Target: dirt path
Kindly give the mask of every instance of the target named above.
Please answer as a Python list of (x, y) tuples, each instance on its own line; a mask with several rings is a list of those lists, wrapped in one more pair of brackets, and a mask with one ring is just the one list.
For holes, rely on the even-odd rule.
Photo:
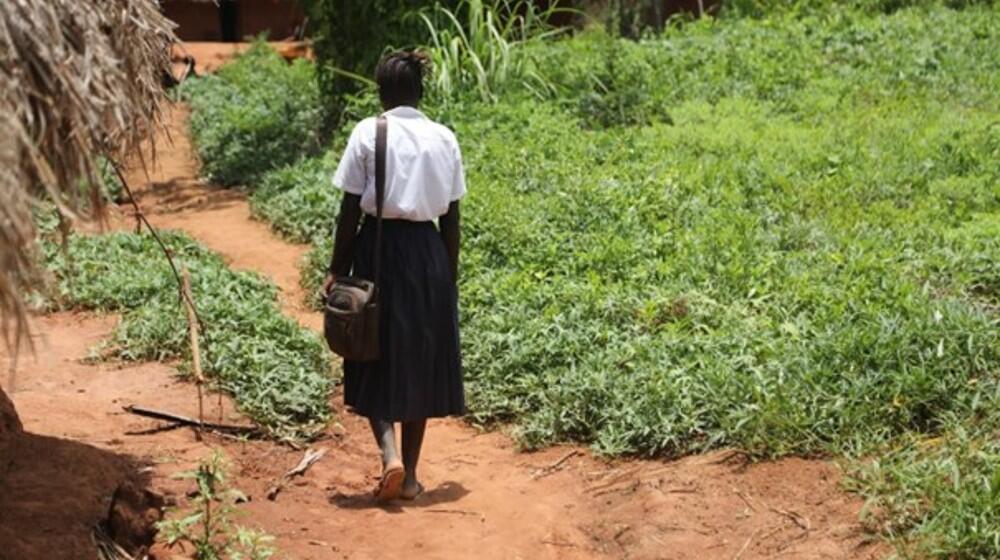
[[(279, 548), (291, 558), (478, 558), (495, 559), (578, 558), (867, 558), (879, 556), (881, 548), (869, 546), (857, 523), (860, 501), (839, 490), (840, 471), (828, 462), (793, 459), (748, 466), (732, 453), (723, 452), (671, 462), (633, 461), (604, 463), (579, 448), (562, 447), (531, 454), (519, 454), (504, 434), (482, 434), (456, 420), (431, 422), (420, 472), (429, 491), (412, 505), (376, 507), (369, 495), (378, 463), (366, 423), (341, 410), (339, 397), (332, 402), (340, 420), (317, 445), (329, 448), (327, 456), (271, 503), (263, 495), (272, 480), (299, 461), (302, 452), (265, 442), (240, 443), (212, 438), (200, 443), (186, 429), (138, 436), (124, 434), (157, 424), (120, 413), (121, 403), (142, 402), (193, 413), (193, 388), (174, 379), (170, 367), (162, 364), (118, 365), (80, 363), (90, 347), (111, 332), (112, 318), (59, 313), (39, 320), (38, 329), (48, 341), (44, 360), (23, 362), (18, 369), (19, 386), (12, 396), (28, 431), (76, 440), (141, 458), (151, 466), (154, 487), (181, 496), (187, 486), (168, 477), (208, 454), (211, 445), (221, 446), (236, 465), (234, 483), (252, 497), (244, 523), (260, 526), (278, 537)], [(317, 329), (321, 317), (302, 306), (297, 267), (305, 248), (278, 240), (265, 225), (251, 220), (245, 198), (236, 191), (215, 189), (200, 183), (185, 130), (186, 111), (179, 107), (171, 115), (173, 146), (161, 141), (158, 162), (146, 186), (141, 174), (133, 174), (133, 182), (141, 185), (140, 202), (157, 227), (183, 229), (223, 255), (234, 268), (258, 270), (280, 286), (283, 309), (303, 324)]]

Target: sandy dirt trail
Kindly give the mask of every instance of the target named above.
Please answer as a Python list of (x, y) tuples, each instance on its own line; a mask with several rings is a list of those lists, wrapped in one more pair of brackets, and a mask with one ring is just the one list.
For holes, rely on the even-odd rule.
[[(130, 456), (147, 465), (154, 489), (182, 498), (188, 485), (169, 477), (220, 446), (234, 464), (233, 484), (251, 496), (242, 521), (273, 533), (282, 552), (290, 558), (410, 558), (447, 559), (632, 558), (636, 559), (727, 558), (872, 558), (882, 556), (883, 547), (871, 545), (857, 522), (861, 501), (839, 489), (840, 471), (830, 462), (795, 459), (748, 465), (737, 453), (721, 452), (674, 461), (599, 461), (582, 448), (560, 447), (532, 454), (519, 453), (508, 437), (499, 433), (481, 433), (458, 420), (433, 421), (429, 427), (420, 472), (428, 491), (414, 503), (377, 507), (370, 495), (378, 469), (375, 447), (366, 423), (342, 410), (338, 394), (331, 401), (339, 419), (314, 446), (329, 448), (327, 455), (271, 502), (263, 496), (273, 480), (300, 460), (303, 451), (268, 442), (236, 442), (209, 435), (200, 443), (188, 429), (141, 435), (125, 435), (157, 426), (157, 422), (123, 414), (120, 405), (135, 402), (194, 415), (194, 387), (176, 379), (170, 365), (82, 363), (92, 346), (110, 334), (115, 318), (64, 313), (40, 318), (37, 323), (44, 358), (22, 360), (17, 369), (18, 386), (12, 396), (28, 431), (79, 441)], [(185, 230), (222, 255), (233, 268), (259, 271), (280, 286), (283, 310), (310, 328), (319, 328), (321, 317), (303, 306), (297, 268), (306, 248), (280, 240), (263, 224), (252, 219), (243, 193), (208, 186), (198, 179), (198, 166), (187, 137), (185, 107), (171, 110), (169, 137), (160, 139), (158, 158), (148, 177), (138, 170), (129, 175), (143, 209), (156, 227)], [(225, 419), (240, 420), (227, 401)]]

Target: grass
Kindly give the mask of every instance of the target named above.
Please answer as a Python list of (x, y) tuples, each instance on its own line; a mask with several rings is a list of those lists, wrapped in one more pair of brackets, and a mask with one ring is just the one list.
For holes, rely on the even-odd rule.
[(563, 10), (555, 4), (540, 10), (534, 2), (507, 0), (459, 0), (453, 8), (437, 4), (433, 8), (412, 14), (427, 30), (428, 43), (423, 49), (430, 56), (433, 71), (428, 79), (430, 95), (445, 100), (472, 93), (484, 101), (496, 101), (506, 86), (516, 84), (521, 87), (532, 84), (541, 91), (547, 91), (548, 84), (538, 71), (538, 65), (528, 57), (517, 55), (524, 45), (539, 43), (562, 32), (547, 23), (552, 16)]
[[(426, 111), (455, 129), (463, 143), (470, 193), (464, 204), (463, 258), (460, 287), (464, 354), (472, 421), (486, 425), (511, 424), (525, 448), (565, 441), (587, 442), (606, 454), (676, 456), (724, 446), (740, 447), (759, 457), (830, 454), (849, 458), (852, 488), (869, 498), (866, 521), (908, 556), (979, 558), (1000, 556), (997, 445), (1000, 348), (1000, 94), (1000, 12), (988, 6), (951, 10), (926, 1), (915, 8), (892, 10), (809, 9), (800, 14), (694, 21), (634, 43), (593, 31), (560, 41), (526, 43), (511, 55), (545, 61), (546, 95), (533, 82), (505, 84), (496, 103), (474, 91), (429, 101)], [(288, 236), (314, 242), (304, 281), (314, 288), (327, 261), (337, 194), (325, 189), (326, 173), (318, 159), (267, 175), (257, 210)], [(372, 98), (358, 98), (347, 112), (360, 117), (372, 109)]]
[[(257, 274), (227, 269), (221, 258), (182, 233), (160, 232), (178, 264), (190, 270), (194, 296), (203, 326), (200, 340), (203, 370), (218, 387), (233, 396), (241, 411), (279, 438), (310, 437), (322, 429), (330, 417), (328, 396), (332, 388), (331, 366), (321, 339), (281, 314), (277, 304), (275, 287)], [(98, 236), (71, 235), (65, 253), (55, 244), (44, 244), (47, 266), (56, 279), (52, 300), (61, 306), (123, 313), (122, 318), (103, 352), (105, 356), (128, 361), (179, 360), (183, 371), (190, 367), (186, 316), (180, 304), (175, 280), (158, 245), (151, 236), (128, 233), (112, 233)]]

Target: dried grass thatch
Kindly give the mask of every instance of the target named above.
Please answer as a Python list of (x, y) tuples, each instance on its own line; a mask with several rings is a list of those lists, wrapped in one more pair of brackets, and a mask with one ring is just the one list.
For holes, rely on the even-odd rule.
[(94, 158), (99, 154), (115, 159), (137, 150), (140, 142), (160, 120), (160, 103), (164, 95), (160, 76), (170, 68), (169, 46), (176, 41), (172, 23), (161, 14), (157, 0), (102, 0), (94, 3), (75, 0), (1, 0), (0, 5), (0, 267), (0, 310), (5, 340), (17, 342), (27, 326), (23, 293), (38, 281), (34, 228), (30, 213), (33, 201), (42, 198), (52, 201), (66, 218), (82, 211), (100, 211), (101, 207)]

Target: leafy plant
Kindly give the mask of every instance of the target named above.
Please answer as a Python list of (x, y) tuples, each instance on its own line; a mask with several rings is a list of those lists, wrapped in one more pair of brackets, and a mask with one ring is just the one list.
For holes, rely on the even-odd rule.
[(273, 229), (294, 242), (308, 242), (318, 237), (332, 235), (341, 192), (333, 186), (331, 180), (336, 163), (332, 158), (338, 151), (330, 151), (326, 156), (302, 159), (298, 162), (270, 172), (263, 176), (249, 199), (253, 215), (270, 223)]
[[(221, 258), (181, 233), (164, 232), (160, 233), (178, 265), (190, 269), (193, 292), (202, 326), (200, 343), (204, 370), (221, 390), (231, 393), (242, 410), (278, 438), (306, 438), (320, 431), (330, 417), (328, 398), (333, 383), (327, 353), (319, 338), (279, 312), (274, 286), (256, 274), (228, 269)], [(103, 353), (124, 360), (182, 360), (182, 369), (188, 369), (190, 359), (185, 314), (179, 302), (174, 277), (157, 243), (148, 235), (121, 232), (95, 236), (71, 235), (64, 250), (52, 241), (44, 244), (47, 266), (57, 279), (51, 299), (61, 306), (122, 312), (122, 318)]]
[(98, 158), (97, 163), (99, 170), (99, 175), (102, 185), (102, 193), (107, 200), (113, 202), (120, 202), (124, 196), (124, 192), (123, 186), (110, 161), (103, 158)]
[(229, 486), (227, 473), (228, 465), (222, 453), (216, 449), (210, 458), (202, 461), (195, 470), (182, 472), (174, 478), (193, 480), (196, 486), (196, 492), (191, 500), (192, 508), (188, 514), (177, 519), (170, 519), (157, 523), (161, 538), (172, 546), (180, 542), (190, 543), (194, 548), (194, 559), (199, 560), (266, 560), (276, 554), (272, 545), (274, 538), (261, 531), (247, 528), (233, 523), (232, 518), (237, 511), (234, 504), (239, 501), (245, 501), (247, 497), (242, 492)]
[(722, 15), (741, 17), (749, 16), (760, 17), (776, 13), (809, 14), (826, 13), (840, 9), (855, 10), (870, 13), (884, 13), (889, 14), (907, 8), (928, 8), (942, 5), (950, 8), (961, 9), (977, 6), (994, 6), (996, 0), (831, 0), (730, 0), (722, 3)]
[(932, 436), (912, 434), (868, 460), (852, 465), (851, 487), (869, 498), (861, 518), (869, 528), (887, 536), (909, 557), (974, 558), (993, 558), (1000, 555), (1000, 455), (997, 403), (994, 399), (982, 402), (976, 416), (965, 419), (956, 418), (949, 421), (941, 432)]
[(181, 87), (181, 97), (192, 105), (190, 125), (194, 143), (202, 162), (202, 171), (212, 180), (224, 185), (250, 184), (268, 171), (290, 163), (305, 155), (317, 153), (322, 148), (321, 135), (323, 110), (312, 64), (300, 58), (289, 64), (262, 40), (257, 40), (251, 48), (213, 74), (186, 81)]

